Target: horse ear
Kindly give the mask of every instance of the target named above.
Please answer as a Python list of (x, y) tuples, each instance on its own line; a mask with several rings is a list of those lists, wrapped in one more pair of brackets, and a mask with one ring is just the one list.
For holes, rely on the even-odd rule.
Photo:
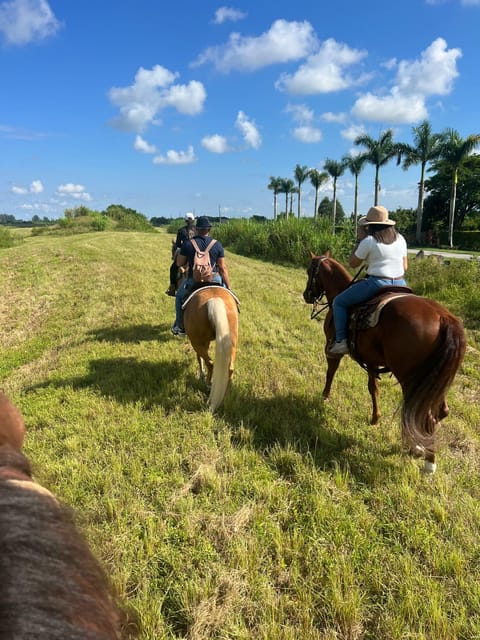
[(331, 252), (330, 248), (328, 248), (325, 253), (325, 257), (329, 258), (333, 257), (331, 256)]
[(313, 260), (313, 259), (315, 256), (316, 255), (309, 250), (309, 254), (311, 259)]

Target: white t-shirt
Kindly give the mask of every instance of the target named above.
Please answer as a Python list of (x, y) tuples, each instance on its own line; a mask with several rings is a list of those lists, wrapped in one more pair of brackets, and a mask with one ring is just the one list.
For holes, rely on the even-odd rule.
[(360, 259), (366, 261), (367, 265), (367, 274), (373, 276), (381, 277), (390, 279), (402, 277), (404, 274), (403, 259), (407, 254), (407, 247), (406, 242), (403, 236), (398, 234), (396, 240), (391, 244), (378, 243), (373, 236), (368, 236), (362, 240), (355, 251), (355, 256)]

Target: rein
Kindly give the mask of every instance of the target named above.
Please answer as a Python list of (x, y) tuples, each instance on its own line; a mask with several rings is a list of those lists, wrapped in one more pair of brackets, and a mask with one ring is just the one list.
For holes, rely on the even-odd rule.
[[(314, 301), (312, 305), (312, 309), (310, 319), (313, 320), (317, 318), (325, 309), (330, 308), (331, 304), (329, 302), (321, 303), (322, 300), (325, 294), (325, 291), (322, 292)], [(327, 258), (323, 256), (319, 259), (314, 273), (312, 276), (312, 280), (316, 279), (318, 275), (320, 267), (320, 263)], [(348, 286), (351, 286), (358, 278), (365, 267), (364, 263), (357, 272)]]

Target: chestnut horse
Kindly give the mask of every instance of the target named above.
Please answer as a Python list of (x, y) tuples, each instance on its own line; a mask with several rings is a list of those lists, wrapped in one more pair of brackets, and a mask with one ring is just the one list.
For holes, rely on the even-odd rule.
[(92, 553), (83, 537), (79, 532), (68, 509), (60, 504), (49, 491), (33, 481), (29, 462), (21, 451), (24, 437), (24, 423), (21, 414), (5, 395), (0, 394), (0, 638), (35, 638), (40, 640), (118, 640), (135, 637), (137, 632), (133, 626), (128, 630), (129, 623), (113, 592), (106, 573)]
[[(207, 285), (195, 290), (183, 305), (184, 311), (184, 325), (186, 333), (196, 353), (201, 379), (205, 379), (204, 363), (207, 369), (206, 382), (211, 387), (208, 402), (209, 409), (214, 412), (221, 404), (232, 380), (238, 337), (238, 301), (232, 292), (219, 285)], [(216, 340), (215, 357), (214, 363), (209, 355), (209, 345), (212, 340)]]
[[(436, 470), (434, 451), (434, 431), (439, 422), (448, 415), (449, 410), (446, 401), (446, 394), (462, 361), (467, 346), (461, 321), (435, 301), (411, 294), (392, 299), (383, 309), (376, 326), (359, 330), (356, 336), (356, 349), (355, 358), (368, 371), (368, 387), (372, 400), (373, 410), (371, 424), (376, 424), (380, 416), (378, 405), (378, 377), (380, 372), (391, 371), (401, 385), (403, 396), (401, 411), (401, 425), (403, 442), (416, 454), (424, 453), (425, 459), (425, 472), (432, 473)], [(303, 296), (307, 303), (316, 304), (325, 296), (327, 301), (328, 311), (324, 323), (324, 330), (326, 337), (327, 372), (323, 398), (328, 399), (332, 383), (342, 356), (329, 356), (327, 349), (335, 335), (333, 320), (332, 303), (335, 296), (348, 287), (353, 279), (343, 266), (332, 258), (329, 251), (324, 255), (316, 256), (310, 252), (311, 263), (307, 271), (308, 281)]]

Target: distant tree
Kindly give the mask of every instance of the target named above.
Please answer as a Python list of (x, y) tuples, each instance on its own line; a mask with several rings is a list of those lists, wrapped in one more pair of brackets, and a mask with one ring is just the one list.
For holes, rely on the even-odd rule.
[[(469, 156), (458, 170), (457, 177), (454, 229), (458, 229), (464, 226), (467, 221), (472, 228), (480, 228), (480, 155), (473, 154)], [(424, 219), (427, 226), (432, 229), (448, 229), (452, 184), (452, 167), (443, 161), (437, 161), (432, 166), (432, 170), (436, 172), (425, 181), (425, 187), (428, 193), (424, 205)]]
[(281, 178), (279, 193), (285, 193), (285, 209), (286, 217), (288, 217), (288, 206), (289, 196), (292, 191), (295, 187), (294, 180)]
[(300, 166), (302, 165), (297, 164), (294, 171), (294, 176), (297, 183), (298, 200), (297, 201), (297, 216), (299, 220), (301, 216), (301, 187), (302, 185), (308, 177), (310, 173), (310, 171), (306, 165)]
[(368, 159), (366, 154), (359, 154), (355, 156), (350, 155), (344, 156), (343, 161), (345, 165), (349, 170), (355, 179), (354, 206), (354, 230), (355, 236), (357, 235), (358, 215), (358, 177)]
[(473, 151), (480, 143), (480, 134), (471, 134), (466, 138), (462, 138), (457, 130), (449, 129), (442, 134), (442, 138), (440, 158), (450, 170), (451, 174), (451, 190), (449, 211), (448, 232), (448, 241), (449, 247), (453, 247), (453, 234), (455, 215), (458, 176), (459, 170), (463, 167)]
[[(318, 208), (318, 216), (324, 218), (333, 218), (333, 206), (334, 208), (333, 200), (330, 200), (327, 196), (322, 199)], [(337, 199), (336, 206), (336, 212), (337, 220), (341, 220), (344, 219), (345, 215), (343, 207), (340, 201)]]
[(331, 159), (326, 158), (324, 165), (324, 168), (333, 179), (333, 210), (332, 214), (333, 222), (333, 234), (335, 235), (336, 221), (337, 215), (336, 217), (337, 201), (336, 196), (337, 182), (338, 178), (344, 173), (346, 167), (344, 161), (338, 161)]
[(256, 214), (255, 214), (251, 216), (251, 220), (255, 221), (256, 222), (263, 223), (267, 221), (267, 218), (264, 216)]
[(0, 225), (12, 225), (16, 223), (16, 219), (13, 215), (9, 214), (0, 214)]
[(35, 224), (39, 224), (40, 222), (40, 217), (36, 214), (32, 216), (32, 223)]
[(272, 190), (274, 198), (273, 204), (274, 210), (274, 220), (278, 219), (277, 218), (277, 196), (281, 191), (281, 187), (282, 179), (279, 177), (275, 177), (271, 176), (269, 186), (268, 184), (268, 189)]
[(398, 155), (398, 146), (393, 142), (393, 130), (388, 130), (381, 133), (377, 140), (365, 134), (359, 136), (355, 139), (354, 144), (363, 146), (367, 149), (365, 153), (368, 162), (375, 166), (375, 188), (374, 205), (378, 205), (380, 188), (379, 174), (380, 167), (384, 166), (394, 157)]
[(441, 146), (442, 138), (441, 134), (433, 134), (431, 130), (431, 126), (428, 120), (424, 120), (419, 126), (413, 127), (414, 141), (414, 146), (401, 143), (398, 144), (399, 152), (399, 159), (403, 157), (403, 169), (406, 170), (411, 166), (420, 164), (421, 168), (421, 172), (418, 193), (417, 215), (416, 222), (416, 242), (420, 245), (422, 227), (424, 196), (425, 172), (427, 164), (434, 161), (439, 158), (441, 151)]
[(329, 175), (327, 172), (321, 172), (316, 169), (312, 169), (310, 172), (310, 181), (315, 190), (314, 213), (314, 219), (316, 219), (318, 212), (318, 193), (320, 188), (324, 183), (328, 181)]
[(168, 225), (171, 221), (171, 219), (170, 218), (162, 217), (153, 217), (151, 218), (150, 219), (150, 223), (155, 227)]

